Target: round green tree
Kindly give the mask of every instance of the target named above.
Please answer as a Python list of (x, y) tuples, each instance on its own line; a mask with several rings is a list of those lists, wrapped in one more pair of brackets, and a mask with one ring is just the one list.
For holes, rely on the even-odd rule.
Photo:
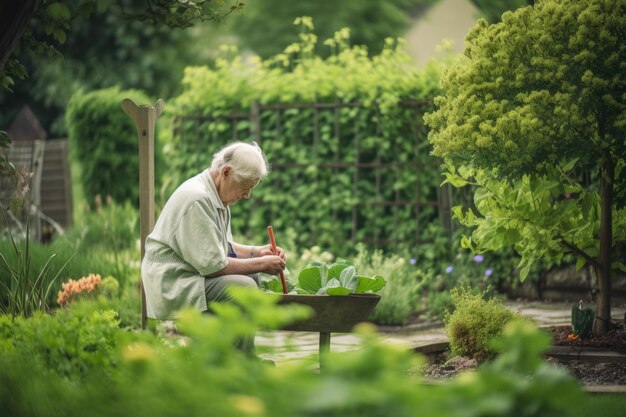
[(610, 316), (611, 274), (618, 268), (623, 269), (618, 249), (626, 243), (626, 147), (625, 138), (626, 116), (626, 0), (547, 0), (503, 15), (501, 23), (490, 25), (482, 19), (468, 35), (464, 61), (449, 70), (442, 81), (445, 94), (436, 101), (438, 109), (426, 118), (432, 129), (429, 138), (433, 146), (433, 153), (447, 161), (447, 180), (458, 186), (476, 184), (474, 199), (476, 211), (455, 209), (462, 223), (475, 227), (471, 236), (463, 238), (463, 245), (479, 251), (511, 245), (522, 255), (522, 279), (535, 259), (560, 257), (568, 253), (577, 255), (579, 267), (587, 263), (596, 270), (598, 293), (594, 334), (606, 333)]

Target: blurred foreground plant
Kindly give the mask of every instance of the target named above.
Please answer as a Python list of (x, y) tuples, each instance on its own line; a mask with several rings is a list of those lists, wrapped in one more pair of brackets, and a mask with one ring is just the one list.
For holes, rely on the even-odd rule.
[(5, 316), (0, 318), (0, 415), (24, 416), (35, 415), (150, 417), (177, 415), (234, 417), (249, 416), (342, 416), (376, 417), (391, 416), (450, 417), (559, 416), (578, 407), (584, 397), (575, 380), (541, 359), (549, 340), (530, 323), (511, 323), (494, 346), (501, 355), (472, 372), (442, 384), (423, 384), (421, 378), (408, 374), (411, 368), (419, 367), (423, 360), (409, 350), (382, 343), (372, 326), (362, 324), (354, 330), (361, 343), (359, 349), (345, 352), (329, 352), (323, 373), (315, 373), (311, 368), (317, 357), (269, 366), (232, 347), (234, 341), (255, 331), (257, 327), (277, 328), (290, 320), (305, 317), (307, 310), (298, 305), (276, 306), (279, 296), (241, 289), (233, 292), (234, 303), (213, 305), (214, 315), (206, 315), (194, 310), (183, 311), (177, 324), (188, 340), (185, 345), (170, 343), (149, 332), (126, 331), (118, 327), (113, 312), (97, 302), (81, 302), (59, 310), (52, 316), (39, 314), (30, 319), (12, 320)]

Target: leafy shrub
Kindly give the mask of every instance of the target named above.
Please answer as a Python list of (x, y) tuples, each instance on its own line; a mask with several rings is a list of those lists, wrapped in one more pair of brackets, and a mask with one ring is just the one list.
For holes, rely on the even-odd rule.
[(490, 340), (501, 333), (505, 325), (517, 316), (503, 305), (500, 300), (496, 298), (484, 299), (486, 291), (476, 293), (466, 286), (460, 286), (450, 290), (454, 307), (454, 311), (445, 315), (445, 326), (450, 342), (450, 348), (453, 355), (469, 356), (481, 361), (492, 357), (495, 353), (489, 344)]
[(12, 320), (7, 316), (0, 316), (0, 332), (5, 343), (0, 346), (1, 356), (8, 356), (35, 363), (43, 369), (50, 370), (58, 375), (73, 381), (80, 381), (86, 375), (103, 371), (108, 372), (117, 360), (115, 353), (117, 343), (118, 323), (114, 310), (99, 310), (97, 304), (89, 303), (76, 303), (70, 308), (56, 310), (54, 315), (38, 313), (29, 319), (17, 318)]
[[(138, 157), (137, 130), (130, 118), (121, 108), (122, 99), (129, 97), (140, 103), (148, 103), (149, 100), (144, 93), (136, 90), (123, 90), (115, 87), (86, 93), (80, 92), (73, 95), (67, 106), (66, 119), (72, 156), (80, 163), (80, 179), (85, 197), (89, 202), (93, 202), (97, 196), (110, 196), (117, 202), (129, 201), (138, 207)], [(159, 158), (156, 152), (155, 159)]]

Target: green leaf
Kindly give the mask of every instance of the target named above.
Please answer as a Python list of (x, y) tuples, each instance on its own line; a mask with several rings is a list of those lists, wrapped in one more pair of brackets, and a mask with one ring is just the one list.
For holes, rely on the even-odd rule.
[(575, 158), (566, 163), (562, 166), (562, 170), (566, 173), (570, 172), (574, 167), (579, 160), (581, 158)]
[(100, 13), (105, 11), (110, 7), (113, 2), (113, 0), (97, 0), (97, 9)]
[(322, 287), (322, 268), (318, 266), (309, 266), (311, 267), (306, 267), (301, 270), (298, 277), (298, 283), (300, 288), (310, 294), (316, 294)]
[(60, 29), (54, 29), (52, 32), (53, 37), (60, 43), (62, 44), (65, 43), (66, 39), (66, 32)]
[(530, 272), (530, 268), (532, 265), (533, 264), (529, 262), (520, 270), (519, 274), (519, 278), (521, 282), (524, 282), (528, 276), (528, 272)]
[(586, 264), (586, 260), (584, 257), (580, 256), (578, 257), (577, 258), (576, 264), (575, 268), (577, 272), (578, 271)]
[(447, 178), (440, 184), (443, 185), (449, 183), (455, 187), (458, 188), (462, 187), (468, 184), (468, 182), (464, 179), (459, 176), (449, 172), (444, 172), (443, 175)]
[(611, 265), (613, 269), (623, 271), (621, 272), (626, 272), (626, 266), (624, 263), (616, 261), (613, 261)]
[(96, 1), (87, 1), (79, 5), (78, 10), (78, 14), (87, 17), (93, 13), (96, 8)]
[(353, 266), (349, 266), (344, 269), (341, 272), (339, 281), (342, 287), (348, 288), (352, 292), (356, 291), (358, 284), (358, 278), (356, 274), (356, 270)]
[(274, 277), (273, 279), (269, 280), (265, 280), (261, 281), (261, 284), (264, 289), (271, 292), (278, 293), (283, 293), (282, 283), (281, 282), (278, 278)]
[(354, 292), (350, 289), (342, 286), (338, 286), (338, 287), (327, 288), (326, 291), (327, 294), (333, 296), (337, 296), (348, 295)]
[(473, 246), (471, 241), (471, 237), (465, 236), (467, 235), (462, 235), (460, 243), (461, 247), (465, 249), (472, 249)]
[(371, 293), (379, 291), (386, 285), (386, 281), (383, 277), (379, 275), (375, 275), (374, 277), (358, 276), (358, 284), (357, 288), (355, 292), (358, 293), (367, 293), (367, 292)]
[(474, 201), (477, 205), (483, 200), (492, 196), (492, 194), (487, 188), (483, 187), (478, 187), (480, 188), (477, 188), (474, 194)]
[(328, 272), (327, 279), (339, 279), (343, 270), (349, 267), (351, 265), (348, 263), (343, 261), (339, 261), (332, 264)]
[(464, 224), (464, 217), (463, 210), (463, 206), (459, 205), (451, 207), (451, 210), (453, 214), (454, 218), (458, 219), (461, 224)]
[(320, 289), (317, 294), (323, 295), (321, 294), (333, 295), (337, 296), (338, 295), (348, 295), (354, 291), (349, 288), (342, 286), (339, 280), (333, 278), (329, 280), (326, 287)]
[(46, 9), (47, 14), (51, 17), (55, 19), (64, 20), (70, 20), (71, 14), (69, 7), (65, 4), (60, 2), (56, 2), (49, 5)]

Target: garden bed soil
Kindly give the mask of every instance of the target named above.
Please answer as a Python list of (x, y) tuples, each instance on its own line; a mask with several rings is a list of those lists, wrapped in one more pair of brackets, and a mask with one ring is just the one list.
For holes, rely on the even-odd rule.
[(549, 328), (553, 338), (553, 345), (558, 346), (583, 347), (592, 348), (604, 348), (623, 353), (626, 353), (626, 342), (625, 338), (621, 333), (623, 330), (623, 320), (617, 321), (611, 321), (610, 329), (605, 336), (592, 336), (586, 339), (575, 338), (571, 330), (571, 326), (554, 326)]
[[(581, 360), (562, 360), (557, 357), (548, 357), (547, 360), (555, 365), (563, 367), (583, 384), (588, 386), (605, 385), (626, 385), (626, 356), (624, 356), (624, 361), (614, 362), (593, 362)], [(587, 339), (575, 339), (570, 336), (572, 332), (570, 326), (555, 326), (547, 329), (552, 333), (555, 346), (567, 346), (579, 348), (605, 349), (612, 352), (616, 352), (626, 355), (626, 343), (623, 335), (619, 333), (623, 328), (623, 321), (613, 321), (610, 330), (606, 335), (599, 337), (591, 337)], [(463, 371), (476, 368), (478, 365), (475, 359), (463, 357), (457, 357), (449, 358), (449, 352), (444, 352), (434, 357), (433, 363), (427, 364), (423, 370), (425, 378), (432, 380), (442, 380), (452, 378)]]

